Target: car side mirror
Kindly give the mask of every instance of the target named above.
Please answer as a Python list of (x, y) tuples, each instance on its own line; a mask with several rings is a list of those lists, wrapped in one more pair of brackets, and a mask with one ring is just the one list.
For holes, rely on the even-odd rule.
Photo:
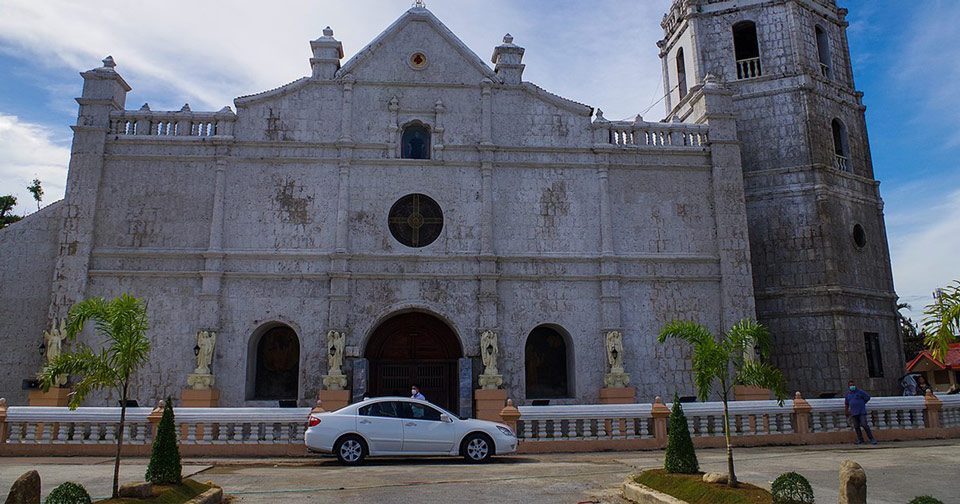
[(445, 414), (443, 414), (440, 416), (440, 420), (443, 422), (448, 423), (452, 423), (453, 421), (453, 419), (449, 416)]

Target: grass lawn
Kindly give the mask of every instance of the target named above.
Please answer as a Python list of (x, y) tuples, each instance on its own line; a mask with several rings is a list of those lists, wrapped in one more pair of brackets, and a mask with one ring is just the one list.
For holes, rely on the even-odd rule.
[(96, 501), (96, 504), (137, 504), (141, 503), (160, 504), (181, 504), (199, 495), (212, 487), (208, 485), (189, 479), (183, 479), (181, 485), (154, 485), (153, 490), (153, 497), (149, 499), (140, 499), (128, 498), (108, 499)]
[(732, 489), (723, 484), (706, 483), (702, 481), (702, 474), (671, 474), (662, 469), (655, 469), (645, 471), (635, 478), (635, 482), (692, 504), (772, 504), (772, 496), (768, 491), (746, 483), (740, 482), (738, 488)]

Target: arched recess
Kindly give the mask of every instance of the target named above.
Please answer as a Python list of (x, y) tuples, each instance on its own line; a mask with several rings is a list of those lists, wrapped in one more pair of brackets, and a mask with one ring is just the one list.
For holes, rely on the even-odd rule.
[(821, 73), (824, 77), (831, 78), (832, 76), (832, 69), (831, 60), (829, 39), (825, 31), (821, 26), (817, 25), (815, 28), (815, 34), (818, 54), (818, 58), (820, 65)]
[(560, 327), (552, 324), (544, 324), (533, 329), (528, 336), (524, 348), (525, 389), (527, 399), (545, 399), (568, 398), (574, 395), (574, 384), (573, 345), (568, 333)]
[(417, 385), (428, 401), (432, 402), (455, 413), (459, 413), (459, 400), (458, 359), (464, 355), (458, 336), (449, 325), (434, 315), (420, 311), (410, 311), (391, 316), (382, 322), (372, 333), (365, 346), (364, 356), (369, 362), (368, 395), (372, 397), (383, 396), (409, 396), (411, 386)]
[(676, 56), (676, 66), (678, 83), (679, 99), (683, 100), (687, 93), (687, 84), (685, 68), (684, 52), (682, 47), (678, 49)]
[(737, 79), (745, 79), (759, 77), (763, 74), (761, 64), (761, 62), (756, 24), (752, 21), (742, 21), (733, 25), (732, 29), (733, 33), (734, 50), (737, 67)]
[(401, 158), (414, 159), (430, 159), (431, 141), (431, 132), (428, 126), (418, 121), (414, 121), (405, 125), (402, 129), (401, 140)]
[(297, 400), (299, 396), (300, 356), (301, 344), (296, 331), (288, 325), (278, 322), (272, 322), (263, 325), (255, 331), (250, 340), (248, 352), (248, 362), (247, 399), (252, 400)]
[(834, 146), (835, 162), (835, 166), (838, 170), (846, 172), (852, 172), (852, 168), (849, 151), (849, 144), (846, 125), (840, 119), (834, 118), (831, 123), (832, 134)]

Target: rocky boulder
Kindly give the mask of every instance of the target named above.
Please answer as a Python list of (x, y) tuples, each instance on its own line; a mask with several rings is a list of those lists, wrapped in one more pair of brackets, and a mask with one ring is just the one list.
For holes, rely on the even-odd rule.
[(850, 460), (846, 460), (841, 463), (839, 474), (839, 504), (867, 504), (866, 496), (867, 490), (865, 472), (859, 464)]
[(708, 472), (703, 474), (702, 479), (705, 483), (728, 484), (728, 474), (726, 473)]
[(41, 488), (41, 481), (39, 473), (35, 469), (23, 474), (14, 482), (6, 499), (5, 504), (40, 504)]
[(151, 482), (135, 482), (133, 483), (127, 483), (120, 486), (119, 491), (120, 497), (144, 499), (153, 497), (153, 490)]

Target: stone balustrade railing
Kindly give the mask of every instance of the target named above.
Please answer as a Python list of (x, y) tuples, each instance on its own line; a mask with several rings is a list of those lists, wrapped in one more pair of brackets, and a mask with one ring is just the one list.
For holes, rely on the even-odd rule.
[[(212, 455), (221, 454), (252, 455), (305, 455), (304, 438), (310, 408), (176, 408), (175, 417), (182, 454), (187, 455)], [(0, 402), (0, 455), (105, 455), (115, 453), (121, 409), (113, 407), (82, 407), (74, 410), (64, 407), (7, 407)], [(124, 426), (124, 453), (132, 455), (147, 455), (163, 410), (158, 408), (127, 408)]]
[(599, 119), (592, 123), (594, 131), (594, 142), (601, 144), (610, 144), (621, 147), (671, 147), (704, 150), (708, 145), (708, 126), (682, 123), (668, 123), (637, 121), (610, 121)]
[[(502, 420), (514, 428), (520, 441), (520, 453), (660, 449), (666, 445), (668, 420), (671, 406), (658, 399), (652, 404), (611, 404), (513, 407), (510, 401), (501, 413)], [(178, 408), (175, 416), (183, 456), (306, 456), (303, 439), (310, 408)], [(121, 416), (119, 408), (85, 406), (72, 411), (63, 407), (10, 407), (0, 398), (0, 455), (113, 455)], [(846, 422), (843, 399), (803, 399), (799, 394), (780, 405), (775, 401), (734, 401), (729, 403), (732, 442), (740, 447), (776, 444), (817, 444), (854, 442), (855, 435)], [(880, 441), (960, 437), (960, 395), (929, 395), (925, 397), (876, 397), (868, 403), (871, 427)], [(723, 407), (721, 402), (683, 403), (689, 431), (697, 447), (724, 447)], [(163, 410), (159, 408), (128, 408), (124, 427), (125, 455), (148, 455)]]
[(236, 114), (226, 107), (218, 112), (193, 112), (188, 109), (175, 112), (171, 111), (129, 110), (113, 112), (110, 116), (110, 134), (121, 136), (182, 137), (208, 138), (213, 137), (232, 137)]

